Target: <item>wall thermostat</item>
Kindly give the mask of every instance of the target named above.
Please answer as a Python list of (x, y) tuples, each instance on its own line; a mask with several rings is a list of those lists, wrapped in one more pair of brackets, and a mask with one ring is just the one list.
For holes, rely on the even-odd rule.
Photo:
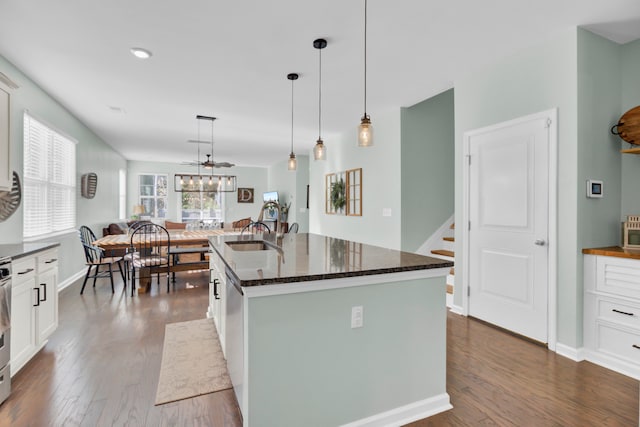
[(587, 180), (587, 197), (590, 198), (602, 198), (603, 196), (603, 181), (599, 180)]

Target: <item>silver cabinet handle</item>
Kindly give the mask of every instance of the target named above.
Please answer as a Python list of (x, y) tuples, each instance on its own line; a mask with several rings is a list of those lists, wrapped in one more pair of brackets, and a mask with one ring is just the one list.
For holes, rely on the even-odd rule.
[(546, 242), (545, 241), (541, 239), (536, 239), (538, 240), (535, 240), (534, 244), (540, 246), (544, 246)]

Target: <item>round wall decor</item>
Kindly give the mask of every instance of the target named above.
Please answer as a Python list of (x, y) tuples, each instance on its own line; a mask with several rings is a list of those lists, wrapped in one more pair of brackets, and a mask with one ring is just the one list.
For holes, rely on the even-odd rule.
[(20, 204), (21, 200), (21, 189), (20, 180), (18, 175), (14, 170), (13, 175), (13, 179), (11, 191), (0, 191), (0, 221), (4, 221), (10, 217), (17, 209)]

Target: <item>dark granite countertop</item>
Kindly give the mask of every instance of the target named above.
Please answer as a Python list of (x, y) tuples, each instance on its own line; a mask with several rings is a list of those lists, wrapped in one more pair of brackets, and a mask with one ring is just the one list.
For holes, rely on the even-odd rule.
[[(237, 285), (250, 286), (332, 279), (449, 267), (453, 266), (452, 262), (416, 254), (308, 233), (285, 234), (279, 238), (274, 233), (253, 235), (226, 235), (210, 237), (210, 242), (215, 251), (219, 254)], [(227, 242), (255, 242), (259, 244), (264, 242), (269, 249), (245, 251), (233, 250)]]
[(13, 259), (17, 259), (37, 252), (59, 246), (59, 242), (35, 242), (33, 243), (0, 244), (0, 258), (9, 257)]

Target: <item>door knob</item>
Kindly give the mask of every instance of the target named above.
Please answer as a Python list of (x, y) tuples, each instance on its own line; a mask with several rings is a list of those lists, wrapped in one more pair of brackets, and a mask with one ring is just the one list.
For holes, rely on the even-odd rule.
[(536, 239), (538, 240), (535, 240), (534, 244), (539, 246), (543, 246), (545, 245), (545, 241), (541, 239)]

